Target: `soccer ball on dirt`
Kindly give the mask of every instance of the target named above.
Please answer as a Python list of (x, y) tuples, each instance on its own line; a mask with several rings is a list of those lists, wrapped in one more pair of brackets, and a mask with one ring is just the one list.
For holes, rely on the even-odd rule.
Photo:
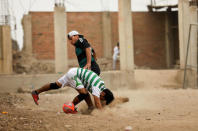
[(77, 113), (77, 112), (73, 103), (71, 102), (67, 102), (69, 103), (64, 103), (63, 106), (63, 110), (66, 114), (70, 113), (73, 114)]

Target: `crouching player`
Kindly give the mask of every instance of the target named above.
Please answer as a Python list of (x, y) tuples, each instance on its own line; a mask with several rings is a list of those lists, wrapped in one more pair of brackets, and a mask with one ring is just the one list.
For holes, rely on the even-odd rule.
[(32, 96), (35, 103), (36, 104), (38, 105), (39, 95), (41, 93), (45, 91), (56, 89), (58, 89), (62, 87), (69, 86), (77, 90), (80, 93), (72, 101), (75, 106), (83, 100), (87, 103), (88, 107), (88, 109), (93, 109), (93, 107), (94, 107), (90, 97), (89, 92), (93, 95), (94, 100), (96, 108), (101, 109), (102, 109), (103, 106), (102, 106), (101, 102), (107, 105), (111, 103), (114, 99), (114, 97), (111, 91), (105, 87), (104, 83), (98, 75), (90, 70), (85, 69), (81, 68), (71, 68), (66, 74), (56, 81), (57, 82), (47, 84), (36, 90), (32, 91)]

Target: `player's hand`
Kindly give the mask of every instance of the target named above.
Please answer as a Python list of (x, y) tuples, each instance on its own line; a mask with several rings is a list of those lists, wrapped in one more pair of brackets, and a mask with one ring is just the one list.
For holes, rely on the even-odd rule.
[(91, 65), (92, 64), (87, 64), (82, 68), (86, 69), (90, 69)]
[(79, 112), (78, 111), (76, 106), (74, 112), (75, 113)]

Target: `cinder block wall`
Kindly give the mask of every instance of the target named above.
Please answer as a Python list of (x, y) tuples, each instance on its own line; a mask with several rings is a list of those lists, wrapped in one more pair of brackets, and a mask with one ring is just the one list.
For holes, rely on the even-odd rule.
[[(134, 47), (135, 64), (138, 66), (143, 66), (153, 68), (166, 68), (165, 47), (165, 12), (152, 13), (146, 12), (132, 12), (133, 19)], [(53, 16), (53, 12), (31, 12), (32, 18), (32, 28), (33, 52), (37, 59), (42, 60), (54, 60), (54, 33)], [(102, 48), (103, 48), (102, 39), (102, 12), (68, 12), (67, 17), (68, 31), (77, 30), (85, 36), (91, 44), (96, 51), (97, 55), (99, 58), (103, 57), (103, 53)], [(118, 36), (118, 21), (117, 23), (118, 16), (117, 12), (111, 12), (112, 40), (112, 46), (115, 46), (119, 39)], [(74, 48), (70, 45), (68, 45), (68, 53), (69, 59), (75, 59), (76, 57), (74, 52)], [(177, 19), (177, 11), (173, 13), (175, 19)], [(179, 50), (177, 46), (175, 50)]]

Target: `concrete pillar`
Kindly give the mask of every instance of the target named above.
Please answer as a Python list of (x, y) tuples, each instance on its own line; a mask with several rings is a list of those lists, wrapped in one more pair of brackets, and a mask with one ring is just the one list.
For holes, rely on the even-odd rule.
[(103, 45), (104, 57), (107, 58), (112, 58), (112, 39), (111, 35), (112, 37), (111, 28), (111, 21), (110, 12), (103, 12), (102, 15), (102, 20), (103, 24), (102, 22), (103, 30)]
[(55, 71), (56, 73), (65, 72), (68, 70), (68, 60), (67, 51), (66, 30), (66, 18), (65, 7), (63, 6), (55, 6), (54, 9), (54, 28), (55, 44)]
[(133, 34), (132, 21), (131, 4), (131, 0), (119, 0), (119, 10), (118, 17), (119, 29), (119, 33), (120, 51), (120, 69), (123, 70), (129, 70), (133, 71), (134, 69), (134, 51)]
[(172, 28), (172, 21), (171, 12), (167, 12), (166, 14), (165, 12), (165, 40), (166, 56), (166, 64), (167, 68), (171, 68), (173, 66), (174, 58), (174, 45), (172, 35), (173, 37)]
[[(189, 30), (190, 24), (197, 23), (197, 11), (196, 7), (192, 6), (189, 6), (189, 0), (179, 0), (179, 5), (178, 3), (179, 9), (179, 13), (178, 17), (179, 21), (179, 38), (180, 56), (180, 68), (184, 70), (186, 57), (187, 46)], [(192, 66), (197, 66), (197, 27), (193, 27), (191, 33), (190, 40), (191, 38), (190, 44), (188, 58), (188, 66), (189, 64)]]
[(10, 26), (0, 26), (0, 73), (3, 74), (9, 74), (13, 73), (12, 60), (12, 48), (11, 35), (11, 31)]
[[(198, 27), (193, 25), (190, 32), (189, 29), (191, 24), (196, 24), (198, 23), (198, 19), (197, 14), (198, 16), (197, 10), (197, 6), (190, 6), (189, 1), (190, 0), (179, 0), (179, 23), (179, 37), (180, 55), (180, 68), (183, 69), (185, 68), (186, 61), (187, 49), (188, 40), (190, 39), (189, 43), (188, 56), (187, 65), (187, 69), (184, 75), (185, 75), (183, 83), (184, 81), (184, 87), (182, 88), (186, 88), (190, 87), (193, 88), (197, 88), (198, 84), (197, 85), (198, 80), (197, 73), (197, 55), (198, 37), (197, 35)], [(189, 32), (190, 33), (190, 36), (189, 38)]]
[(24, 41), (23, 50), (27, 53), (31, 55), (32, 55), (32, 24), (31, 20), (32, 22), (31, 16), (29, 13), (28, 15), (24, 15), (22, 21), (23, 28), (24, 34)]

